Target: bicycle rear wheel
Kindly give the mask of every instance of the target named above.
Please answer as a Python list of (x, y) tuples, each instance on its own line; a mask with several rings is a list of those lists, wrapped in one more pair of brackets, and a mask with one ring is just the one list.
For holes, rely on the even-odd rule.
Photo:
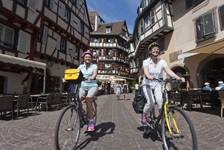
[(55, 130), (55, 137), (54, 137), (56, 149), (59, 150), (68, 149), (72, 149), (72, 150), (76, 148), (79, 139), (80, 133), (80, 129), (81, 131), (80, 125), (79, 112), (77, 106), (73, 105), (69, 105), (71, 106), (66, 107), (61, 113), (58, 119)]
[(164, 147), (167, 150), (173, 150), (171, 149), (177, 150), (175, 149), (182, 150), (196, 150), (198, 149), (196, 132), (195, 131), (193, 124), (187, 114), (181, 109), (177, 107), (168, 107), (167, 109), (168, 117), (168, 121), (171, 128), (170, 128), (173, 134), (171, 135), (168, 130), (168, 126), (165, 120), (166, 120), (165, 116), (163, 116), (161, 123), (161, 131)]

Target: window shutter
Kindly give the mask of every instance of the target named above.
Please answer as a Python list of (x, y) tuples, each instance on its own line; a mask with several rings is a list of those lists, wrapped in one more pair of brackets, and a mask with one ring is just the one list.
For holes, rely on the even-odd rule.
[(67, 43), (66, 54), (70, 54), (69, 49), (70, 51), (70, 42), (68, 40)]
[(221, 29), (224, 29), (224, 5), (222, 5), (219, 9), (220, 21), (220, 25)]
[(196, 21), (196, 28), (197, 36), (197, 40), (201, 39), (203, 36), (203, 30), (202, 17), (199, 17)]
[(48, 29), (45, 25), (44, 28), (42, 38), (42, 43), (46, 44), (47, 42), (48, 33)]
[(27, 33), (21, 30), (20, 29), (19, 36), (18, 47), (18, 51), (20, 51), (26, 53), (27, 53), (30, 46), (30, 35)]
[(50, 9), (53, 10), (54, 2), (54, 0), (50, 0)]
[(36, 0), (29, 0), (28, 2), (28, 6), (31, 10), (36, 11)]
[(14, 40), (14, 30), (10, 28), (6, 27), (5, 30), (5, 35), (4, 40), (3, 40), (5, 45), (8, 46), (12, 47)]
[(59, 50), (60, 50), (60, 42), (61, 38), (58, 34), (57, 40), (56, 49)]
[(0, 23), (0, 46), (1, 44), (3, 31), (3, 27)]
[(212, 12), (210, 13), (209, 13), (203, 16), (203, 20), (204, 24), (203, 22), (204, 26), (204, 34), (207, 35), (215, 32), (214, 18), (212, 17), (214, 17)]

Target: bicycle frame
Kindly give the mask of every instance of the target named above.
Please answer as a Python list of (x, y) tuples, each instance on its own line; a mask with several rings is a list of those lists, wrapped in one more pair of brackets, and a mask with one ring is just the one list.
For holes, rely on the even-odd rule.
[[(166, 86), (168, 82), (168, 80), (162, 80), (163, 85), (162, 88), (164, 87), (163, 92), (162, 92), (164, 97), (162, 98), (164, 99), (163, 102), (163, 106), (161, 112), (157, 118), (157, 121), (155, 123), (155, 127), (158, 127), (159, 123), (163, 116), (165, 117), (166, 125), (167, 123), (168, 130), (171, 136), (172, 135), (173, 137), (174, 133), (171, 128), (169, 121), (168, 112), (167, 108), (170, 106), (171, 106), (169, 101), (167, 91)], [(178, 127), (176, 123), (175, 116), (176, 115), (172, 114), (172, 118), (174, 125), (175, 129), (175, 133), (178, 133), (179, 135), (180, 132)]]
[[(170, 134), (171, 135), (172, 135), (173, 137), (174, 133), (171, 129), (171, 127), (169, 121), (168, 112), (167, 108), (169, 107), (170, 103), (168, 97), (166, 86), (168, 82), (169, 81), (165, 80), (165, 84), (163, 85), (164, 87), (163, 93), (164, 95), (164, 99), (162, 113), (160, 114), (163, 114), (165, 118), (166, 123), (168, 128), (168, 130)], [(180, 132), (176, 123), (175, 116), (172, 112), (172, 116), (171, 116), (172, 118), (176, 133), (178, 133), (179, 135)]]

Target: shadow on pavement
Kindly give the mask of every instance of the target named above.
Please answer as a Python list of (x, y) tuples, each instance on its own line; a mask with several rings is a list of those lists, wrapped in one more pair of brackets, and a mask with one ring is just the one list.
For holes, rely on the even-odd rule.
[[(209, 106), (205, 107), (207, 106), (203, 107), (202, 109), (197, 107), (198, 108), (194, 108), (190, 111), (194, 111), (207, 114), (218, 116), (220, 116), (220, 109), (222, 109), (218, 106), (216, 106), (212, 109), (210, 106), (208, 107)], [(184, 109), (185, 111), (189, 111), (189, 109)]]
[(81, 143), (77, 146), (77, 149), (81, 149), (85, 148), (88, 144), (89, 143), (92, 141), (96, 141), (101, 137), (105, 136), (107, 134), (113, 134), (115, 129), (115, 124), (112, 122), (105, 122), (107, 123), (102, 123), (96, 126), (95, 125), (95, 130), (94, 132), (90, 132), (86, 131), (85, 134), (86, 132), (86, 136), (90, 136), (90, 137)]
[(161, 132), (161, 128), (159, 126), (157, 130), (156, 129), (154, 130), (149, 129), (148, 125), (147, 127), (139, 126), (141, 127), (137, 127), (138, 130), (143, 132), (143, 138), (145, 139), (149, 139), (149, 138), (153, 141), (162, 141), (160, 133)]

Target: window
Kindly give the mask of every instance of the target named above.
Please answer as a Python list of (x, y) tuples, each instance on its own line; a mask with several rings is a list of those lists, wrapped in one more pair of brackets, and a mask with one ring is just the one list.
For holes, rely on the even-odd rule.
[(109, 27), (106, 27), (106, 33), (111, 33), (111, 26), (107, 26)]
[(79, 20), (77, 20), (77, 31), (82, 35), (84, 35), (84, 24)]
[(80, 6), (80, 0), (76, 0), (76, 7), (79, 8)]
[(84, 35), (84, 24), (82, 23), (80, 23), (80, 31), (81, 35)]
[(62, 38), (61, 37), (60, 46), (60, 50), (59, 51), (63, 53), (66, 53), (66, 40)]
[(145, 29), (146, 29), (154, 24), (155, 20), (154, 22), (155, 15), (155, 11), (153, 8), (150, 13), (146, 16), (144, 21), (145, 23)]
[(68, 24), (70, 21), (70, 12), (66, 7), (64, 3), (60, 2), (59, 3), (59, 14)]
[(45, 6), (50, 9), (53, 10), (54, 0), (45, 0)]
[(6, 79), (4, 76), (0, 76), (0, 92), (1, 94), (5, 92), (4, 91)]
[(16, 1), (25, 6), (27, 6), (27, 0), (18, 0)]
[(0, 25), (0, 45), (8, 48), (13, 48), (14, 43), (15, 31), (14, 29), (8, 27), (1, 24)]
[(224, 30), (224, 5), (223, 5), (219, 7), (219, 14), (220, 22), (220, 26), (221, 30)]
[(192, 8), (190, 7), (196, 6), (205, 0), (185, 0), (186, 8), (187, 9)]
[(215, 29), (214, 14), (213, 12), (208, 12), (210, 13), (207, 13), (199, 17), (196, 21), (196, 27), (197, 37), (197, 41), (199, 41), (213, 37), (215, 33)]
[(143, 18), (140, 22), (140, 27), (139, 25), (140, 29), (140, 33), (139, 31), (140, 34), (143, 33), (144, 29), (144, 23), (142, 22), (144, 22)]

